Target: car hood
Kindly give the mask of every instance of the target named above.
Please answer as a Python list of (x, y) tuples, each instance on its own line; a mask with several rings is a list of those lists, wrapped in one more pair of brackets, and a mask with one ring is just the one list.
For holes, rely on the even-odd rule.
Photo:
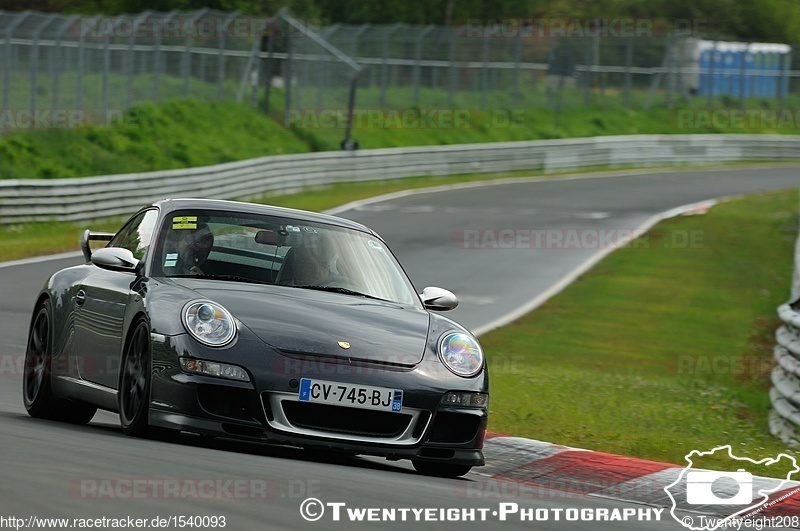
[(327, 356), (413, 366), (421, 361), (426, 347), (430, 316), (426, 310), (389, 302), (348, 295), (296, 288), (252, 285), (244, 289), (231, 289), (228, 282), (224, 288), (195, 280), (190, 288), (211, 300), (221, 304), (264, 342), (285, 354)]

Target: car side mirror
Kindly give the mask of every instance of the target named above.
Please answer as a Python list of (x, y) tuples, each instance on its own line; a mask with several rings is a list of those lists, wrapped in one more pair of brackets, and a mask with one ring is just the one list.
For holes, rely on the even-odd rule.
[(91, 256), (91, 262), (95, 265), (103, 269), (119, 272), (129, 272), (138, 274), (141, 268), (141, 261), (135, 258), (132, 252), (128, 249), (117, 247), (106, 247), (94, 251)]
[(437, 287), (425, 287), (420, 295), (420, 296), (426, 309), (438, 311), (446, 311), (451, 310), (457, 307), (459, 302), (455, 294), (445, 289)]

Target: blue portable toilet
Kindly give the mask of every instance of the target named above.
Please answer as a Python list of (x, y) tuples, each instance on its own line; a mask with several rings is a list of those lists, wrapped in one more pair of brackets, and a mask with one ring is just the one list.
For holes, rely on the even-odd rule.
[(698, 77), (697, 92), (700, 95), (706, 95), (710, 94), (712, 86), (710, 72), (713, 54), (713, 43), (706, 41), (701, 41), (699, 48), (698, 66), (700, 70)]
[(788, 85), (788, 79), (783, 72), (787, 67), (785, 60), (791, 49), (789, 45), (776, 43), (749, 43), (699, 40), (691, 43), (694, 52), (686, 56), (698, 73), (695, 83), (689, 86), (696, 89), (696, 94), (705, 96), (726, 94), (738, 97), (778, 97), (780, 88), (786, 92)]

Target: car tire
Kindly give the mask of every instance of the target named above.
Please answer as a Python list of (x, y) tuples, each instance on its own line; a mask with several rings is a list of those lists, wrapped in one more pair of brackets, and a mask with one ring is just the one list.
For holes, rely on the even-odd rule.
[(472, 466), (468, 465), (457, 465), (455, 464), (416, 460), (412, 460), (412, 463), (416, 471), (424, 475), (448, 478), (457, 478), (465, 475), (471, 470)]
[(87, 424), (95, 415), (97, 408), (90, 405), (57, 398), (53, 396), (50, 379), (52, 363), (52, 315), (51, 304), (49, 300), (45, 300), (37, 309), (29, 332), (23, 376), (23, 401), (28, 414), (32, 417), (78, 424)]
[(153, 431), (149, 425), (149, 402), (151, 382), (151, 350), (149, 326), (144, 320), (139, 320), (133, 327), (126, 344), (120, 370), (120, 381), (118, 391), (118, 404), (120, 421), (123, 432), (127, 435), (135, 437), (147, 437), (152, 435)]

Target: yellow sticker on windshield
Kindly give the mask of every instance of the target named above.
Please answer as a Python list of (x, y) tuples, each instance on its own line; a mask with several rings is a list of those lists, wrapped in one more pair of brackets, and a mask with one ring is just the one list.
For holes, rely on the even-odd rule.
[(172, 230), (185, 229), (197, 229), (197, 216), (182, 216), (173, 218)]

